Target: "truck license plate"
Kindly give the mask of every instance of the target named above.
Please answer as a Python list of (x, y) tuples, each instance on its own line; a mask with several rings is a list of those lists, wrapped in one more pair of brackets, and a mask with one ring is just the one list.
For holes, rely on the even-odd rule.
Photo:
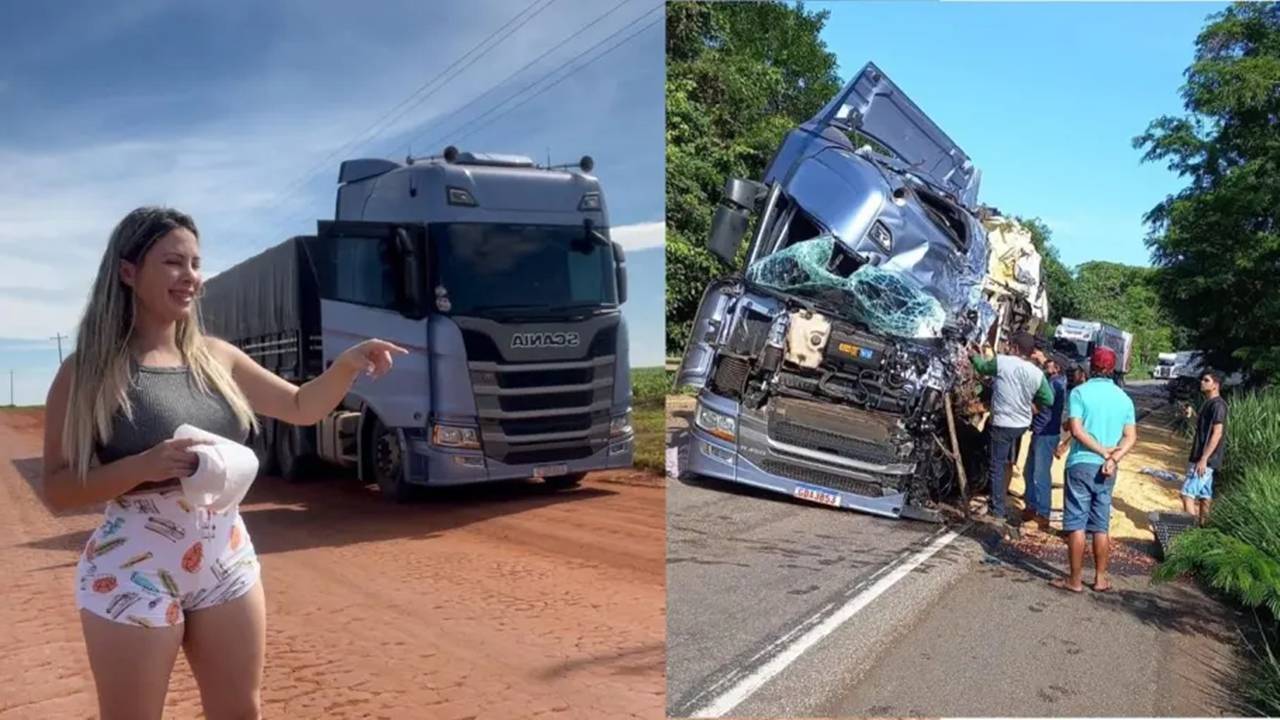
[(794, 496), (798, 498), (830, 506), (837, 507), (841, 507), (841, 499), (839, 495), (834, 493), (828, 492), (816, 487), (804, 485), (798, 485), (794, 492)]
[(542, 478), (559, 476), (568, 474), (568, 467), (564, 464), (558, 465), (535, 467), (533, 471), (533, 478)]

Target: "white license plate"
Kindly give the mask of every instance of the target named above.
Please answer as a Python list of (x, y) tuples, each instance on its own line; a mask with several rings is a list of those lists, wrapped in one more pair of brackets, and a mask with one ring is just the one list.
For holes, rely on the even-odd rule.
[(542, 478), (559, 476), (568, 474), (568, 467), (564, 464), (559, 465), (545, 466), (533, 468), (533, 478)]
[(798, 485), (794, 492), (794, 496), (798, 498), (830, 506), (837, 507), (841, 507), (841, 499), (839, 495), (815, 487), (803, 485)]

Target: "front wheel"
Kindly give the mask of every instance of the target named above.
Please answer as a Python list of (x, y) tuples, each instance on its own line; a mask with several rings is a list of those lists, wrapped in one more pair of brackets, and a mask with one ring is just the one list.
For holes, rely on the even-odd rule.
[(572, 474), (545, 478), (544, 481), (547, 486), (555, 490), (561, 490), (570, 489), (578, 486), (586, 476), (586, 473), (574, 473)]
[(414, 488), (404, 480), (404, 464), (406, 460), (403, 447), (395, 430), (384, 425), (380, 419), (376, 418), (372, 434), (371, 463), (375, 479), (384, 496), (389, 500), (398, 503), (408, 502), (414, 495)]

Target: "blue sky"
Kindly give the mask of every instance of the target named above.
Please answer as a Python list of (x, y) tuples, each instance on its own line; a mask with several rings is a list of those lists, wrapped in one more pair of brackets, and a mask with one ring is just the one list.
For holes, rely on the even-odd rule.
[(1040, 217), (1052, 228), (1054, 243), (1068, 266), (1096, 259), (1148, 266), (1143, 213), (1185, 184), (1161, 164), (1145, 164), (1130, 142), (1161, 114), (1182, 114), (1180, 88), (1194, 52), (1194, 41), (1207, 16), (1226, 6), (1220, 3), (992, 3), (811, 2), (807, 9), (831, 11), (822, 38), (839, 59), (841, 79), (846, 81), (868, 61), (876, 62), (974, 161), (983, 173), (980, 200), (1007, 213)]
[[(592, 154), (608, 200), (612, 224), (630, 252), (632, 299), (624, 309), (631, 326), (633, 365), (655, 365), (662, 360), (663, 53), (659, 0), (556, 0), (345, 3), (334, 0), (200, 4), (133, 0), (128, 3), (67, 2), (10, 4), (0, 31), (0, 247), (0, 370), (19, 369), (18, 403), (41, 402), (58, 357), (50, 335), (72, 332), (112, 225), (128, 210), (140, 204), (167, 204), (190, 212), (201, 227), (207, 272), (214, 273), (291, 235), (314, 232), (315, 219), (332, 217), (337, 163), (344, 158), (435, 154), (451, 143), (465, 149), (524, 154), (565, 163)], [(404, 104), (400, 103), (519, 14), (479, 60)], [(596, 49), (532, 87), (548, 73), (603, 40)], [(589, 64), (582, 64), (630, 36), (629, 40)], [(0, 383), (0, 403), (8, 402), (7, 383)], [(564, 47), (552, 48), (580, 30)]]

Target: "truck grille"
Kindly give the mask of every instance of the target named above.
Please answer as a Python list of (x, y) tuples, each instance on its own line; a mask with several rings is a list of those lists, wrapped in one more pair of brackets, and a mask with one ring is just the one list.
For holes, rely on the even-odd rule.
[(507, 464), (549, 463), (584, 458), (604, 448), (608, 442), (613, 393), (615, 356), (608, 354), (581, 360), (522, 363), (474, 361), (468, 363), (477, 406), (483, 445), (486, 456)]
[(827, 488), (869, 497), (881, 497), (884, 493), (884, 487), (875, 483), (854, 479), (832, 473), (808, 468), (772, 458), (762, 460), (761, 466), (766, 472), (793, 480)]
[(850, 459), (883, 464), (898, 462), (891, 445), (868, 442), (855, 437), (804, 426), (797, 423), (779, 420), (771, 417), (768, 428), (769, 437), (775, 441), (811, 450), (823, 452)]

